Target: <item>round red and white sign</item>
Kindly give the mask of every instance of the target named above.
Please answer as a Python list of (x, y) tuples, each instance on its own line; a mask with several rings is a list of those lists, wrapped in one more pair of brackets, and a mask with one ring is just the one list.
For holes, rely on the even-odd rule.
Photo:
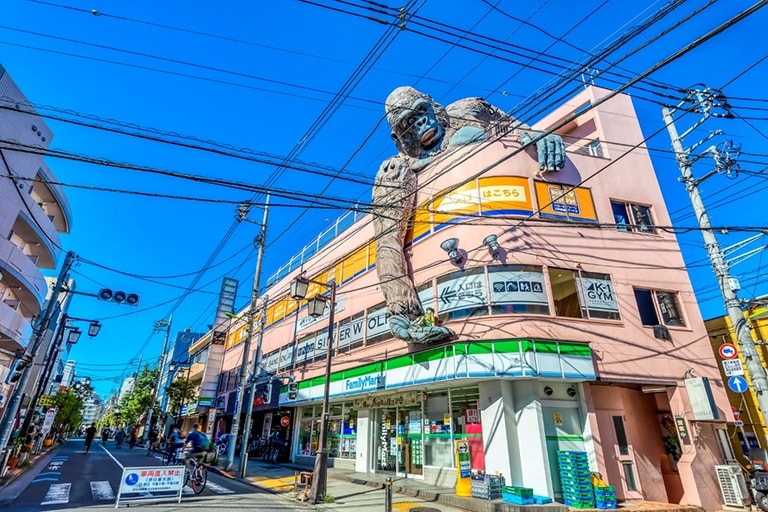
[(731, 359), (736, 358), (738, 354), (737, 349), (735, 345), (730, 343), (724, 343), (719, 347), (718, 351), (720, 356), (724, 359)]
[(280, 421), (282, 426), (284, 427), (288, 427), (290, 423), (290, 418), (287, 416), (283, 416)]

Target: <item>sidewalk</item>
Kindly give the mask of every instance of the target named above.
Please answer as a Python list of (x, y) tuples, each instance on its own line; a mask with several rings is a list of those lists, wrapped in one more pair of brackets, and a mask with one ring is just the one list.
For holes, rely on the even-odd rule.
[[(517, 506), (497, 500), (457, 497), (454, 489), (429, 485), (420, 480), (393, 476), (392, 512), (521, 512), (525, 510), (535, 512), (568, 512), (569, 508), (559, 503), (544, 505)], [(361, 473), (338, 468), (328, 467), (327, 494), (334, 498), (336, 502), (317, 504), (318, 508), (336, 512), (359, 512), (367, 507), (381, 510), (385, 500), (384, 483), (388, 475)], [(273, 464), (257, 459), (249, 459), (247, 469), (245, 481), (275, 494), (282, 494), (291, 499), (296, 499), (295, 483), (299, 471), (312, 471), (311, 467), (287, 463)], [(619, 508), (640, 512), (701, 512), (700, 507), (640, 501), (633, 501), (619, 504)], [(237, 456), (232, 471), (228, 473), (217, 467), (211, 467), (214, 471), (234, 479), (240, 462)], [(304, 489), (299, 483), (299, 490)]]

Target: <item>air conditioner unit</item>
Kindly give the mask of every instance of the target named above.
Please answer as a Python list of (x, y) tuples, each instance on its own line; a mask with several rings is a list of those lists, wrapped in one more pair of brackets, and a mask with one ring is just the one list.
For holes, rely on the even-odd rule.
[(749, 507), (751, 502), (749, 493), (744, 475), (740, 466), (736, 465), (716, 465), (715, 469), (725, 505), (736, 507)]

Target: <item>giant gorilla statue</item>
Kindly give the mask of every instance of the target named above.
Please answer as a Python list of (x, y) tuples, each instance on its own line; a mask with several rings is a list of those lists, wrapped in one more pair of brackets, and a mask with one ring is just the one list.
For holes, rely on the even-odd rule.
[[(460, 146), (485, 140), (494, 133), (516, 133), (523, 145), (530, 144), (536, 134), (501, 110), (479, 98), (468, 98), (456, 101), (445, 108), (429, 96), (410, 87), (398, 87), (386, 99), (386, 114), (392, 136), (399, 153), (383, 162), (375, 179), (373, 190), (373, 221), (376, 238), (377, 270), (382, 291), (386, 300), (390, 329), (395, 337), (409, 343), (430, 343), (452, 337), (454, 333), (446, 327), (431, 325), (422, 321), (423, 313), (413, 282), (409, 274), (404, 248), (404, 239), (414, 207), (417, 181), (416, 173), (440, 154)], [(564, 168), (565, 154), (562, 138), (556, 135), (546, 135), (537, 141), (539, 168), (543, 171), (556, 171)]]

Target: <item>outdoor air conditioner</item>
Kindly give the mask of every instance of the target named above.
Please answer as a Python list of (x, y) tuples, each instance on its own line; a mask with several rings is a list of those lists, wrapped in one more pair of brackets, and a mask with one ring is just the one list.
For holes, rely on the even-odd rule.
[(725, 506), (742, 507), (749, 507), (751, 502), (748, 489), (746, 483), (741, 467), (737, 465), (716, 465), (715, 468)]

